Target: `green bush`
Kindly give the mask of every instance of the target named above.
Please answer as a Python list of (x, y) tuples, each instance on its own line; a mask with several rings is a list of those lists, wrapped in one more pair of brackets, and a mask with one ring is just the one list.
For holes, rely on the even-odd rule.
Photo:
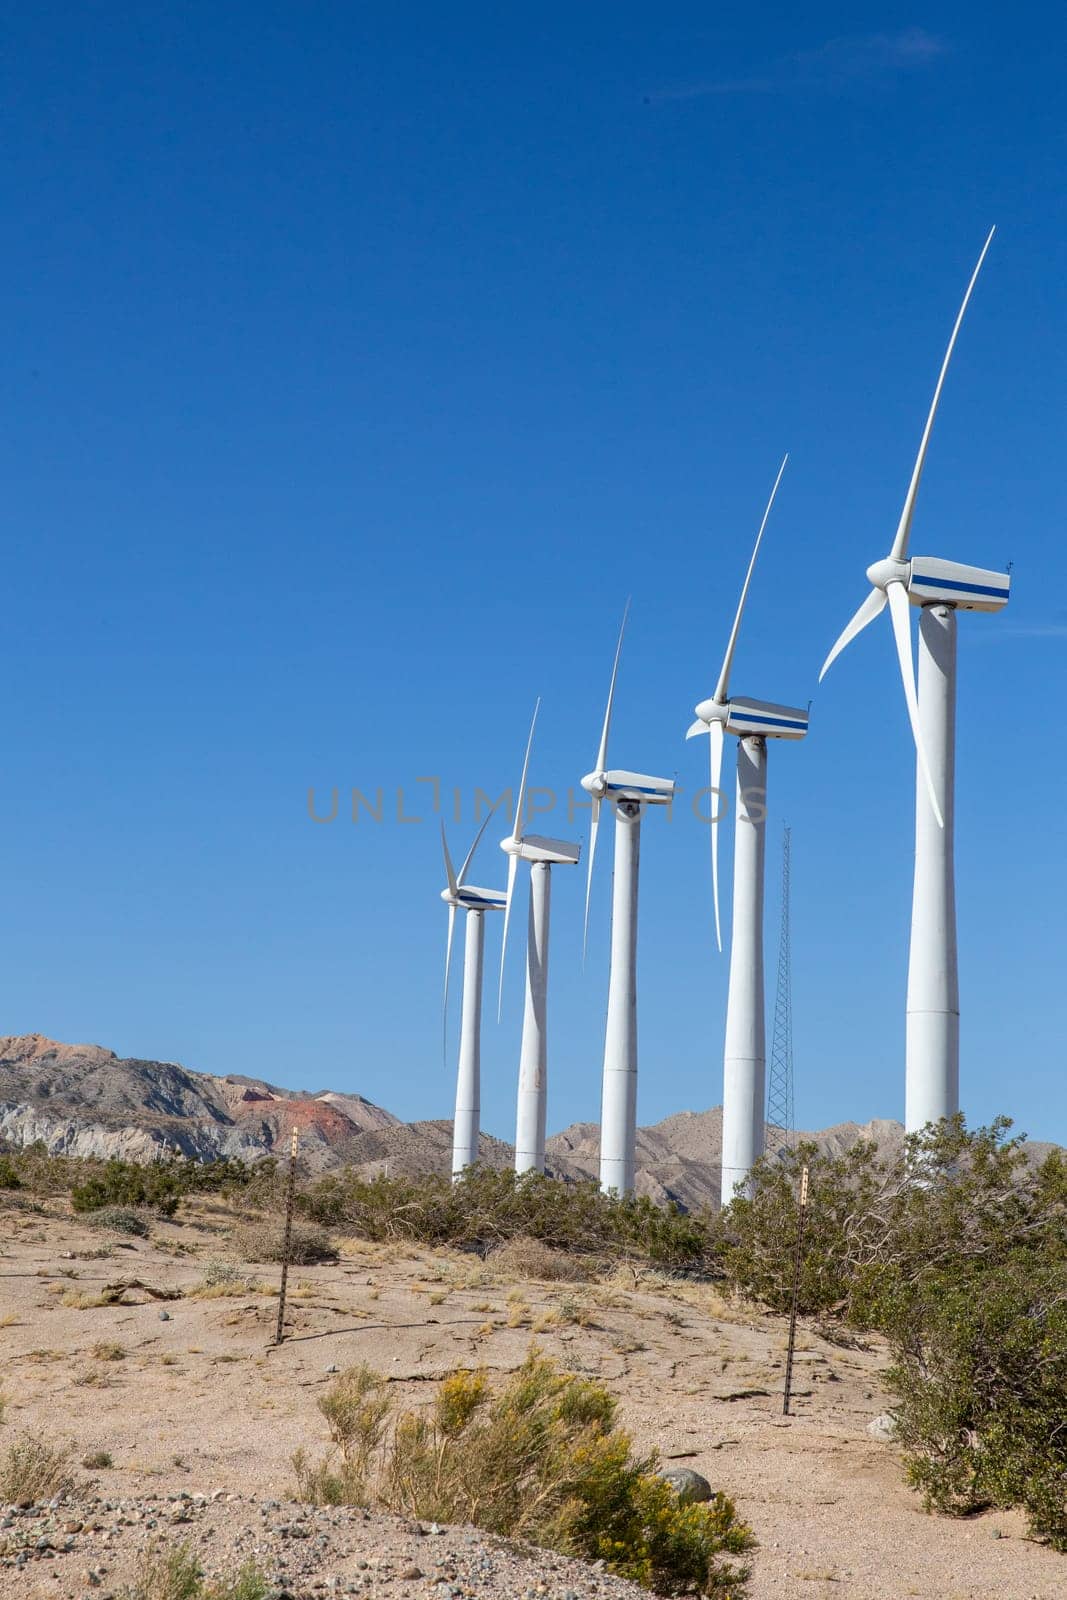
[(90, 1212), (109, 1206), (146, 1208), (165, 1216), (172, 1216), (176, 1211), (183, 1191), (181, 1179), (173, 1164), (156, 1163), (145, 1165), (117, 1160), (108, 1161), (101, 1170), (71, 1189), (71, 1205), (76, 1212)]
[(22, 1186), (20, 1176), (15, 1163), (10, 1157), (0, 1155), (0, 1189), (17, 1189)]
[(567, 1183), (536, 1173), (516, 1175), (513, 1171), (471, 1167), (456, 1184), (444, 1176), (361, 1178), (351, 1169), (322, 1176), (310, 1185), (300, 1200), (304, 1211), (325, 1226), (374, 1240), (404, 1239), (431, 1245), (448, 1245), (485, 1253), (509, 1240), (523, 1237), (569, 1253), (635, 1257), (669, 1268), (707, 1269), (714, 1255), (714, 1222), (710, 1215), (690, 1216), (675, 1207), (661, 1208), (646, 1197), (618, 1197), (601, 1194), (595, 1183)]
[(879, 1330), (888, 1338), (894, 1364), (888, 1381), (896, 1400), (896, 1430), (909, 1480), (935, 1509), (961, 1514), (991, 1505), (1025, 1507), (1034, 1533), (1067, 1550), (1067, 1231), (1067, 1167), (1058, 1153), (1033, 1167), (1005, 1119), (969, 1132), (959, 1117), (910, 1136), (897, 1157), (883, 1157), (870, 1145), (858, 1145), (844, 1157), (825, 1157), (807, 1145), (776, 1163), (760, 1162), (751, 1196), (736, 1198), (724, 1216), (724, 1266), (735, 1287), (782, 1311), (789, 1305), (798, 1219), (799, 1168), (809, 1167), (809, 1202), (800, 1281), (800, 1311), (839, 1317), (856, 1328)]
[(718, 1494), (709, 1505), (685, 1504), (657, 1474), (655, 1457), (635, 1457), (629, 1436), (616, 1426), (616, 1403), (601, 1384), (566, 1373), (532, 1350), (523, 1366), (494, 1392), (485, 1373), (456, 1372), (441, 1382), (432, 1412), (401, 1413), (385, 1443), (391, 1405), (385, 1380), (366, 1367), (344, 1372), (319, 1403), (335, 1446), (330, 1456), (314, 1464), (300, 1451), (294, 1459), (299, 1495), (319, 1502), (365, 1504), (374, 1499), (408, 1517), (472, 1524), (502, 1537), (521, 1538), (565, 1554), (604, 1562), (607, 1569), (662, 1594), (738, 1595), (748, 1571), (723, 1557), (739, 1556), (754, 1543), (727, 1497)]
[(1067, 1272), (1022, 1251), (993, 1267), (940, 1268), (919, 1284), (900, 1288), (895, 1306), (883, 1317), (897, 1358), (887, 1380), (896, 1400), (896, 1436), (904, 1452), (909, 1481), (923, 1493), (928, 1507), (963, 1515), (990, 1506), (1023, 1506), (1033, 1532), (1067, 1552)]

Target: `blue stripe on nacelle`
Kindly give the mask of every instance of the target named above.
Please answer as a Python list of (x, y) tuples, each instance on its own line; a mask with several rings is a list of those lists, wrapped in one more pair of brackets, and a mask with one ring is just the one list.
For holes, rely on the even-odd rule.
[(606, 783), (606, 792), (632, 792), (648, 794), (665, 794), (670, 792), (670, 786), (652, 786), (632, 784), (618, 784)]
[(807, 731), (808, 721), (758, 715), (739, 709), (731, 714), (731, 721), (760, 723), (770, 726), (783, 727)]
[(928, 587), (992, 596), (1007, 600), (1010, 593), (1009, 589), (971, 583), (940, 577), (913, 575), (911, 579), (911, 586), (922, 585)]

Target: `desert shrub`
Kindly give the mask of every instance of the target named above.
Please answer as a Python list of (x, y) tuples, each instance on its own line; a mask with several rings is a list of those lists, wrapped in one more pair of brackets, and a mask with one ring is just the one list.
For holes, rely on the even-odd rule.
[(182, 1184), (176, 1163), (156, 1163), (143, 1165), (117, 1160), (108, 1160), (102, 1168), (70, 1190), (72, 1208), (77, 1212), (92, 1212), (107, 1207), (143, 1207), (164, 1216), (172, 1216), (176, 1211), (182, 1192)]
[(512, 1239), (525, 1238), (564, 1252), (645, 1259), (668, 1268), (707, 1269), (714, 1255), (714, 1224), (710, 1215), (690, 1216), (676, 1207), (659, 1207), (646, 1197), (603, 1195), (595, 1183), (568, 1183), (536, 1173), (470, 1168), (456, 1184), (444, 1176), (362, 1178), (351, 1168), (316, 1179), (300, 1197), (305, 1213), (326, 1226), (373, 1240), (404, 1240), (476, 1250), (483, 1255)]
[(248, 1562), (230, 1577), (210, 1582), (205, 1581), (200, 1561), (191, 1546), (185, 1543), (169, 1547), (156, 1543), (148, 1546), (142, 1555), (134, 1583), (122, 1591), (122, 1600), (263, 1600), (271, 1588), (267, 1580), (253, 1562)]
[(9, 1156), (0, 1156), (0, 1189), (17, 1189), (22, 1186), (20, 1176), (16, 1165)]
[[(234, 1248), (243, 1260), (258, 1262), (281, 1262), (283, 1258), (285, 1229), (283, 1221), (269, 1218), (246, 1224), (237, 1230), (234, 1236)], [(336, 1245), (327, 1229), (315, 1223), (294, 1218), (290, 1243), (290, 1262), (299, 1265), (310, 1265), (336, 1261), (339, 1253)]]
[(102, 1470), (111, 1468), (114, 1464), (111, 1454), (103, 1450), (88, 1452), (83, 1456), (81, 1465), (88, 1470)]
[(55, 1497), (71, 1488), (73, 1481), (69, 1471), (70, 1449), (50, 1442), (36, 1435), (24, 1434), (15, 1438), (0, 1457), (0, 1503), (11, 1504), (26, 1500), (35, 1503)]
[(736, 1198), (724, 1218), (724, 1266), (737, 1287), (780, 1310), (788, 1304), (796, 1236), (798, 1169), (809, 1165), (809, 1208), (800, 1285), (800, 1309), (886, 1335), (894, 1361), (889, 1384), (897, 1402), (896, 1431), (910, 1481), (936, 1510), (965, 1513), (986, 1505), (1025, 1507), (1034, 1532), (1067, 1549), (1067, 1231), (1067, 1167), (1057, 1152), (1035, 1168), (1005, 1119), (969, 1132), (959, 1116), (908, 1137), (900, 1154), (884, 1158), (868, 1144), (840, 1158), (822, 1157), (811, 1145), (757, 1168), (752, 1196)]
[(109, 1203), (94, 1201), (100, 1184), (124, 1191), (110, 1196), (116, 1203), (148, 1204), (158, 1211), (155, 1201), (133, 1198), (125, 1191), (128, 1187), (140, 1194), (146, 1183), (152, 1193), (179, 1198), (192, 1193), (246, 1194), (250, 1197), (275, 1192), (277, 1162), (270, 1156), (250, 1164), (235, 1160), (200, 1161), (171, 1155), (143, 1163), (51, 1154), (42, 1140), (18, 1149), (4, 1148), (0, 1157), (20, 1188), (43, 1198), (87, 1189), (93, 1203)]
[(345, 1503), (346, 1486), (360, 1505), (374, 1498), (396, 1512), (412, 1517), (471, 1524), (503, 1537), (521, 1538), (565, 1554), (602, 1561), (611, 1572), (630, 1577), (661, 1594), (737, 1595), (747, 1572), (725, 1558), (742, 1554), (754, 1541), (727, 1498), (719, 1494), (709, 1505), (684, 1505), (656, 1472), (656, 1458), (634, 1456), (630, 1437), (616, 1425), (616, 1404), (603, 1385), (566, 1372), (532, 1350), (523, 1366), (494, 1392), (485, 1373), (455, 1372), (441, 1382), (432, 1412), (400, 1413), (387, 1439), (390, 1402), (383, 1378), (363, 1367), (344, 1372), (319, 1403), (330, 1427), (333, 1453), (316, 1464), (300, 1453), (294, 1460), (299, 1494), (328, 1503)]
[(903, 1286), (884, 1319), (896, 1356), (887, 1382), (895, 1400), (896, 1438), (903, 1449), (909, 1481), (922, 1492), (929, 1507), (963, 1515), (988, 1506), (1023, 1506), (1033, 1532), (1067, 1552), (1067, 1273), (1062, 1266), (1037, 1260), (1030, 1252), (1019, 1252), (990, 1271), (984, 1267), (940, 1268), (918, 1284)]
[(150, 1217), (140, 1210), (122, 1206), (109, 1205), (90, 1211), (86, 1218), (87, 1225), (93, 1228), (106, 1230), (136, 1237), (147, 1238), (150, 1233)]
[(571, 1282), (586, 1281), (595, 1273), (597, 1263), (589, 1258), (555, 1248), (529, 1236), (517, 1235), (490, 1250), (486, 1260), (495, 1268), (520, 1277), (549, 1281)]

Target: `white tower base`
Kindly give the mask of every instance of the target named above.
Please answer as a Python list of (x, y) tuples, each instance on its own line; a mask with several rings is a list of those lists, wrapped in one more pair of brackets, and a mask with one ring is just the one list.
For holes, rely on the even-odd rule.
[(721, 1201), (724, 1206), (732, 1202), (736, 1183), (746, 1180), (755, 1161), (763, 1153), (765, 1130), (765, 1045), (763, 927), (767, 740), (748, 736), (738, 741), (732, 932), (724, 1059)]
[(484, 912), (468, 910), (466, 914), (464, 967), (459, 1064), (458, 1068), (452, 1162), (452, 1175), (455, 1180), (466, 1167), (477, 1162), (480, 1125), (480, 1043), (484, 942)]
[(917, 771), (915, 860), (906, 1021), (906, 1132), (916, 1132), (928, 1123), (956, 1115), (959, 1108), (959, 1001), (954, 880), (954, 774), (957, 622), (955, 608), (938, 603), (921, 609), (919, 629), (918, 696), (925, 751), (945, 826), (939, 828), (921, 773)]
[(637, 1088), (636, 949), (641, 803), (627, 800), (615, 803), (615, 840), (609, 987), (603, 1075), (600, 1168), (600, 1190), (625, 1195), (632, 1193), (635, 1183), (636, 1100)]
[(544, 1171), (547, 1085), (547, 991), (550, 894), (550, 869), (548, 863), (536, 862), (531, 867), (525, 1002), (520, 1059), (515, 1148), (515, 1172)]

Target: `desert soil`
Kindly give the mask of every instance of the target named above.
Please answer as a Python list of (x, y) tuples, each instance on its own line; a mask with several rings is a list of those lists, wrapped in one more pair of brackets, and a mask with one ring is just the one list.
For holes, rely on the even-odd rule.
[[(782, 1319), (724, 1300), (707, 1287), (622, 1271), (609, 1283), (538, 1283), (461, 1253), (345, 1242), (338, 1265), (294, 1269), (285, 1343), (272, 1349), (278, 1268), (249, 1266), (250, 1289), (200, 1295), (209, 1261), (232, 1261), (232, 1214), (223, 1206), (201, 1206), (155, 1228), (150, 1242), (100, 1234), (55, 1204), (47, 1215), (0, 1210), (0, 1355), (7, 1406), (0, 1450), (23, 1431), (72, 1445), (74, 1463), (106, 1451), (111, 1467), (76, 1467), (76, 1489), (61, 1506), (0, 1511), (0, 1593), (4, 1600), (101, 1600), (129, 1582), (146, 1541), (188, 1539), (210, 1571), (226, 1571), (250, 1556), (292, 1596), (342, 1594), (568, 1600), (635, 1596), (642, 1591), (587, 1566), (505, 1545), (470, 1530), (432, 1528), (375, 1513), (320, 1511), (294, 1504), (290, 1456), (300, 1445), (315, 1453), (326, 1440), (316, 1401), (337, 1368), (364, 1361), (389, 1376), (403, 1405), (426, 1405), (440, 1376), (460, 1365), (506, 1374), (522, 1363), (532, 1340), (571, 1370), (599, 1377), (616, 1395), (637, 1447), (698, 1471), (732, 1496), (756, 1535), (748, 1600), (897, 1600), (912, 1595), (948, 1600), (1052, 1600), (1067, 1593), (1067, 1559), (1028, 1539), (1017, 1514), (991, 1513), (962, 1522), (928, 1515), (903, 1480), (898, 1452), (866, 1431), (884, 1407), (885, 1350), (843, 1348), (802, 1326), (792, 1418), (781, 1416), (785, 1328)], [(132, 1289), (121, 1304), (97, 1304), (105, 1284), (130, 1277), (182, 1295), (164, 1302)]]

